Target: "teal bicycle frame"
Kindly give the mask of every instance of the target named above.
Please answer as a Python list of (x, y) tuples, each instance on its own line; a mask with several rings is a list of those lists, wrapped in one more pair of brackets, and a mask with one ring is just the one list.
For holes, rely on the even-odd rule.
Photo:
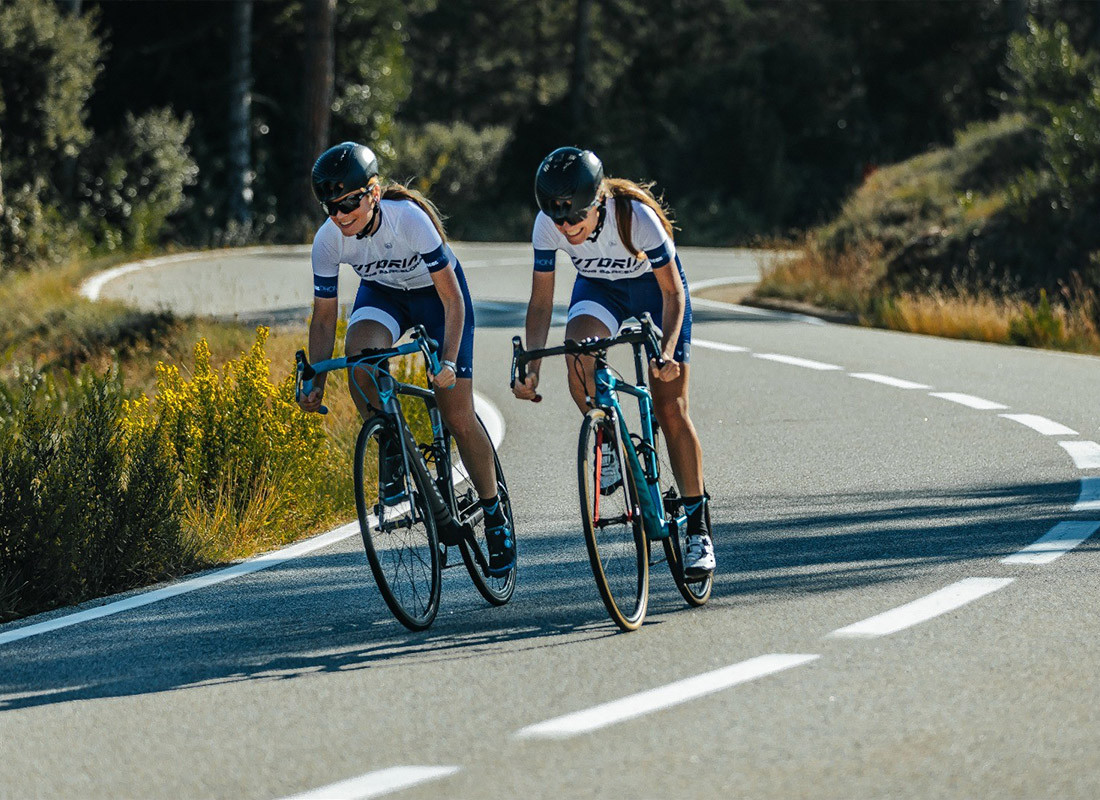
[[(524, 351), (518, 336), (513, 339), (512, 384), (529, 361), (559, 354), (595, 356), (595, 396), (588, 399), (591, 406), (611, 410), (614, 416), (637, 492), (637, 499), (647, 539), (662, 540), (684, 529), (687, 514), (670, 515), (666, 521), (664, 511), (679, 507), (673, 488), (666, 496), (661, 494), (659, 483), (660, 478), (655, 437), (656, 424), (651, 394), (645, 381), (647, 363), (642, 351), (660, 361), (656, 328), (648, 313), (643, 315), (640, 326), (632, 326), (611, 337), (599, 339), (587, 339), (580, 342), (568, 340), (562, 346)], [(606, 361), (606, 352), (612, 345), (629, 342), (633, 348), (637, 383), (632, 383), (616, 376)], [(641, 425), (641, 435), (633, 435), (628, 428), (619, 398), (620, 393), (632, 395), (638, 402)]]

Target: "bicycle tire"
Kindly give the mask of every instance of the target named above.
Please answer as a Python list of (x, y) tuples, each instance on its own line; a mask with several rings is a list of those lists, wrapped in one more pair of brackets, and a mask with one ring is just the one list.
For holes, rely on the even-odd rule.
[[(663, 540), (665, 556), (676, 587), (685, 601), (693, 607), (700, 607), (709, 600), (713, 586), (713, 573), (701, 580), (686, 581), (683, 568), (683, 543), (687, 531), (677, 528), (676, 532), (671, 534)], [(661, 447), (659, 431), (654, 431), (654, 443), (660, 464), (660, 474), (671, 476), (672, 472), (667, 456)], [(665, 500), (663, 510), (666, 522), (678, 515), (682, 505), (682, 498), (677, 497), (673, 507)], [(713, 537), (710, 514), (710, 505), (708, 501), (704, 507), (704, 513), (707, 529)]]
[[(408, 498), (396, 505), (382, 504), (378, 477), (379, 457), (383, 445), (398, 446), (397, 435), (388, 421), (375, 417), (363, 424), (356, 443), (354, 473), (356, 503), (361, 532), (370, 568), (382, 597), (397, 620), (409, 630), (422, 631), (431, 625), (438, 611), (441, 591), (441, 571), (439, 547), (435, 520), (427, 500), (427, 491), (421, 471), (415, 468), (407, 472), (405, 490)], [(401, 524), (388, 530), (383, 526), (398, 520)]]
[[(511, 598), (515, 587), (518, 562), (518, 549), (511, 569), (504, 576), (494, 576), (483, 573), (477, 557), (472, 550), (470, 542), (464, 538), (459, 545), (464, 563), (475, 587), (485, 600), (495, 606), (505, 605)], [(513, 535), (513, 544), (517, 545), (516, 532), (508, 489), (496, 450), (490, 438), (490, 443), (496, 472), (498, 498)], [(484, 519), (475, 528), (475, 546), (479, 548), (482, 559), (487, 565), (489, 556), (485, 535)], [(458, 487), (453, 480), (449, 480), (449, 495), (452, 505), (452, 512), (458, 520), (463, 510), (460, 506)], [(471, 504), (479, 501), (470, 476), (460, 461), (461, 480), (469, 484), (466, 502)], [(447, 463), (452, 470), (456, 462), (450, 460), (453, 438), (448, 432), (447, 439)], [(478, 422), (489, 437), (483, 421), (477, 416)]]
[[(622, 631), (636, 630), (644, 620), (647, 608), (649, 571), (648, 548), (637, 500), (633, 477), (626, 462), (624, 446), (632, 446), (629, 441), (624, 442), (616, 429), (616, 420), (603, 409), (592, 409), (586, 415), (581, 427), (578, 450), (578, 481), (582, 523), (591, 567), (596, 584), (609, 616)], [(608, 441), (612, 442), (614, 457), (618, 459), (622, 483), (610, 493), (601, 492), (599, 481), (602, 455)]]

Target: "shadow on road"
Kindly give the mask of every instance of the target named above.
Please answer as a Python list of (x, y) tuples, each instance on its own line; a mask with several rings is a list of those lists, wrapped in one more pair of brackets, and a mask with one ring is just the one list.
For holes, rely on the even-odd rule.
[[(578, 526), (555, 522), (555, 530), (522, 537), (520, 581), (511, 604), (493, 609), (477, 598), (462, 567), (445, 572), (441, 613), (432, 629), (416, 635), (394, 622), (377, 595), (362, 553), (355, 549), (310, 555), (250, 577), (94, 622), (0, 647), (0, 711), (99, 698), (139, 695), (245, 681), (279, 681), (317, 673), (398, 668), (546, 648), (567, 647), (618, 635), (606, 618), (592, 581)], [(998, 560), (1026, 546), (1066, 517), (1080, 485), (1073, 482), (973, 488), (964, 492), (861, 492), (817, 497), (739, 496), (734, 502), (716, 498), (714, 513), (715, 529), (719, 568), (710, 613), (739, 613), (775, 598), (837, 591), (925, 576), (943, 565), (976, 563), (984, 574), (998, 574)], [(649, 625), (674, 624), (679, 613), (697, 613), (685, 608), (662, 565), (652, 575)], [(1100, 548), (1090, 540), (1082, 549)]]

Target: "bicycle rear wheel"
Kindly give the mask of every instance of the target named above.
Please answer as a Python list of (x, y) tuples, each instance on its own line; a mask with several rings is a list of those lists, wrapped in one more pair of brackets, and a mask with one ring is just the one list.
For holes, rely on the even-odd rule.
[[(515, 589), (518, 555), (511, 568), (504, 576), (492, 576), (486, 571), (489, 555), (485, 534), (484, 514), (473, 525), (474, 533), (473, 542), (463, 538), (459, 544), (461, 555), (474, 585), (488, 603), (498, 606), (503, 605), (509, 601)], [(477, 513), (480, 502), (469, 473), (460, 458), (454, 458), (448, 461), (453, 474), (451, 495), (454, 499), (453, 513), (458, 521)], [(497, 479), (497, 494), (504, 514), (512, 532), (514, 544), (516, 533), (508, 489), (496, 450), (490, 439)], [(447, 434), (447, 456), (451, 457), (453, 438)], [(485, 425), (478, 416), (479, 423), (485, 431)]]
[[(397, 435), (388, 421), (375, 417), (363, 424), (356, 444), (354, 470), (355, 496), (361, 532), (371, 570), (383, 598), (393, 614), (405, 627), (417, 631), (429, 628), (437, 613), (440, 599), (441, 569), (435, 520), (427, 501), (427, 490), (418, 469), (406, 470), (403, 464), (397, 465), (398, 475), (389, 469), (386, 476), (395, 478), (385, 501), (380, 490), (381, 453), (401, 452)], [(392, 485), (402, 485), (403, 492), (392, 492)]]
[[(702, 580), (686, 580), (683, 567), (683, 549), (686, 538), (686, 530), (677, 526), (676, 532), (671, 534), (663, 540), (664, 552), (674, 581), (681, 595), (688, 604), (695, 607), (704, 605), (709, 599), (713, 585), (713, 573)], [(683, 502), (672, 486), (663, 496), (664, 513), (666, 521), (680, 515), (683, 511)], [(673, 473), (666, 454), (661, 447), (659, 431), (655, 431), (654, 444), (658, 455), (660, 475), (671, 477)], [(709, 500), (704, 507), (704, 515), (708, 531), (712, 531)]]
[[(592, 409), (586, 415), (581, 428), (578, 455), (578, 478), (582, 522), (591, 566), (597, 587), (612, 620), (624, 631), (636, 630), (644, 620), (648, 599), (648, 550), (632, 476), (625, 458), (624, 445), (617, 431), (615, 418), (602, 409)], [(604, 454), (618, 466), (621, 481), (612, 489), (601, 489)]]

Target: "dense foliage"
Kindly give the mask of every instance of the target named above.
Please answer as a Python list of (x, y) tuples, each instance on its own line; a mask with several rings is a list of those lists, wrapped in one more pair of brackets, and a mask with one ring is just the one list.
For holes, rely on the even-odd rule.
[[(596, 148), (613, 175), (654, 179), (677, 211), (684, 243), (731, 243), (811, 225), (831, 216), (868, 171), (950, 142), (955, 130), (996, 116), (1030, 90), (1003, 70), (1012, 33), (1023, 32), (1029, 11), (1045, 26), (1064, 21), (1078, 53), (1100, 32), (1100, 4), (1057, 0), (975, 0), (963, 3), (827, 0), (784, 3), (757, 0), (337, 0), (331, 28), (335, 72), (327, 143), (355, 137), (376, 147), (389, 178), (412, 181), (439, 201), (457, 237), (524, 238), (533, 214), (530, 176), (542, 155), (565, 142)], [(136, 247), (172, 240), (191, 245), (304, 239), (318, 221), (304, 184), (314, 153), (305, 140), (305, 108), (312, 91), (305, 67), (320, 51), (312, 26), (324, 4), (313, 0), (253, 3), (246, 31), (232, 3), (0, 0), (0, 235), (6, 264), (49, 258), (75, 246)], [(248, 156), (251, 221), (230, 223), (231, 103), (237, 91), (229, 68), (243, 41), (250, 45)], [(1089, 158), (1088, 145), (1078, 140), (1091, 106), (1077, 104), (1045, 138), (1052, 159), (1069, 147), (1065, 176), (1076, 186), (1033, 185), (1020, 191), (1085, 194), (1077, 157)], [(1062, 80), (1051, 68), (1035, 81)]]

